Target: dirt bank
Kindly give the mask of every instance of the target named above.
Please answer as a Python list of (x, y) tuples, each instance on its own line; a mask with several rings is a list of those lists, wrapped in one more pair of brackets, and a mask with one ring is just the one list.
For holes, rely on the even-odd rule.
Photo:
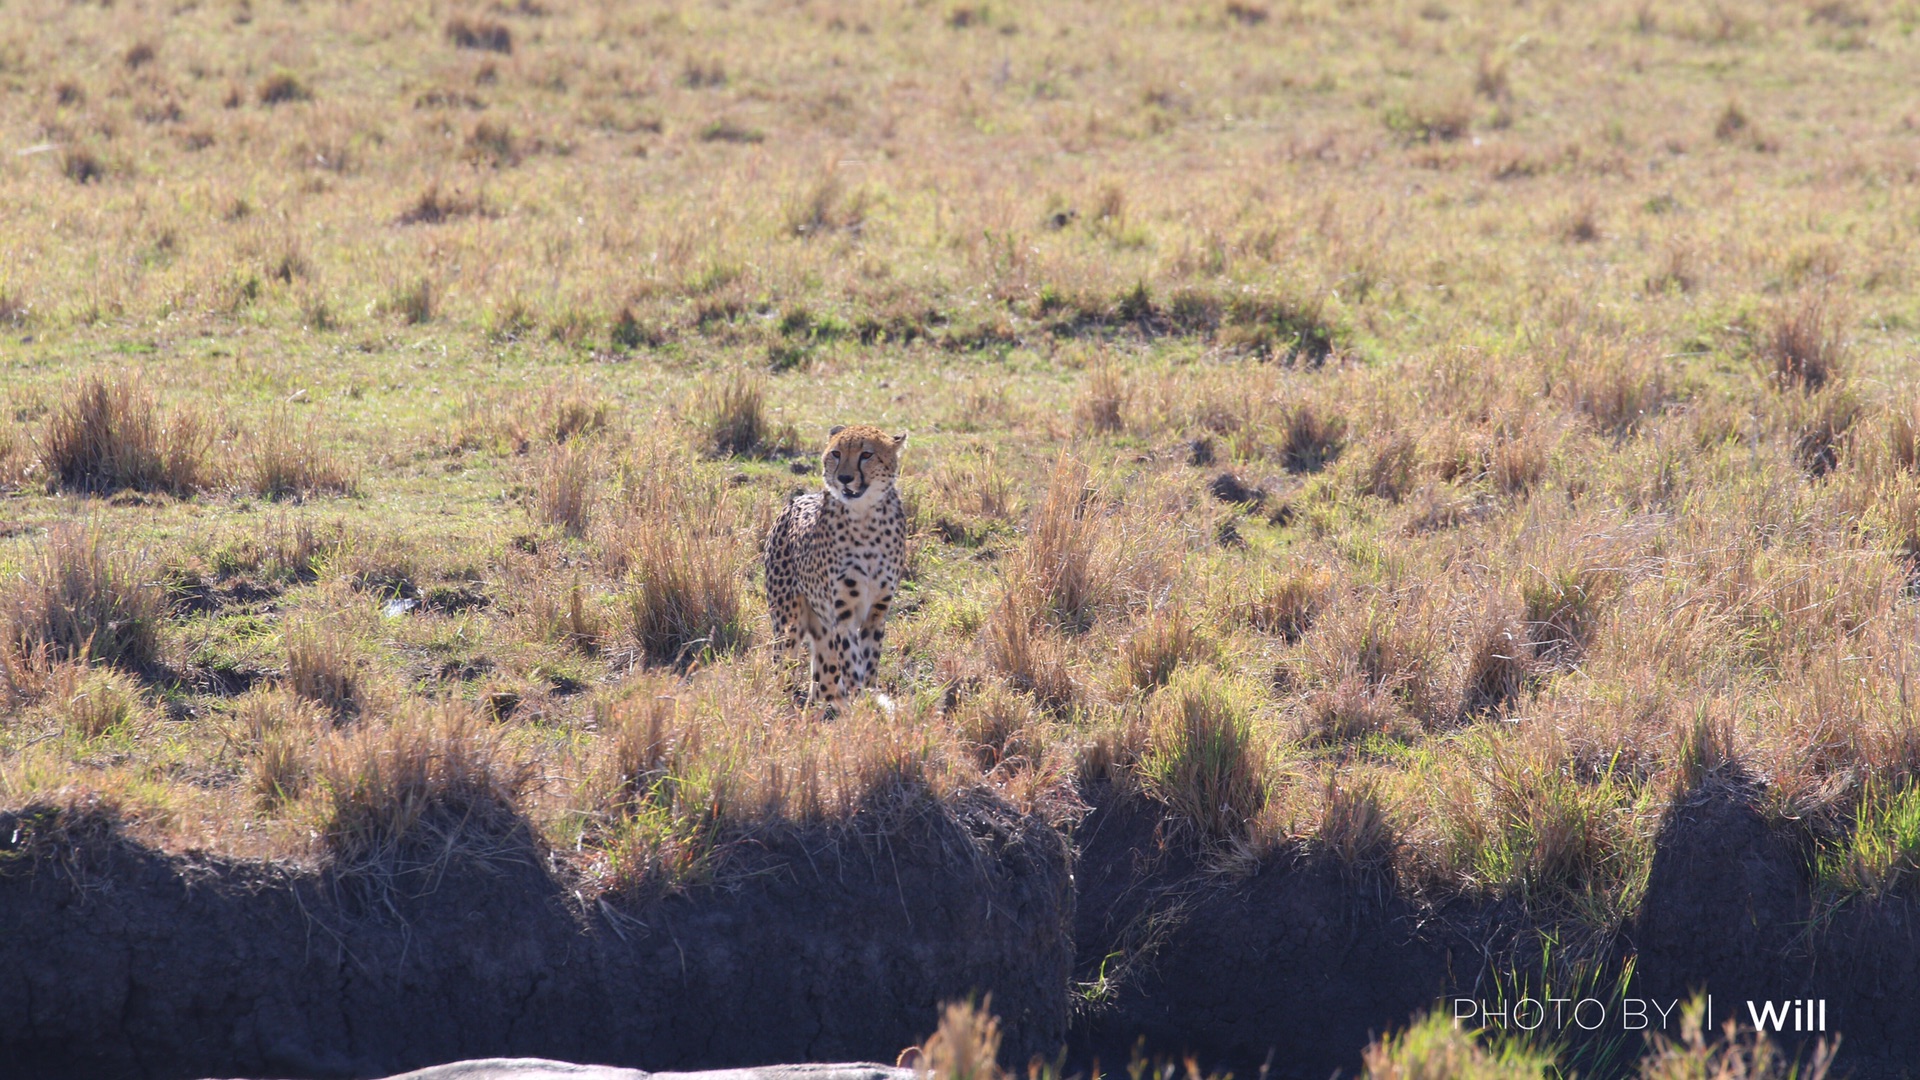
[[(1206, 878), (1167, 836), (1156, 814), (1138, 801), (1114, 799), (1097, 806), (1079, 828), (1078, 1013), (1071, 1039), (1076, 1061), (1122, 1064), (1137, 1045), (1156, 1058), (1193, 1057), (1207, 1068), (1316, 1080), (1357, 1069), (1366, 1042), (1445, 998), (1498, 996), (1500, 986), (1539, 980), (1540, 928), (1516, 903), (1418, 907), (1380, 880), (1357, 877), (1326, 860), (1290, 854), (1274, 857), (1243, 878)], [(1843, 1035), (1842, 1073), (1856, 1078), (1909, 1076), (1920, 1057), (1920, 923), (1908, 900), (1855, 903), (1822, 914), (1811, 889), (1807, 852), (1760, 816), (1744, 783), (1721, 778), (1679, 801), (1660, 831), (1646, 896), (1634, 921), (1596, 951), (1607, 958), (1594, 985), (1564, 993), (1592, 995), (1609, 1003), (1607, 1026), (1591, 1037), (1569, 1027), (1568, 1042), (1585, 1038), (1603, 1076), (1638, 1057), (1645, 1035), (1624, 1030), (1622, 998), (1667, 1001), (1710, 992), (1716, 1019), (1748, 1019), (1747, 1001), (1825, 1000), (1829, 1032)], [(1811, 1035), (1791, 1031), (1777, 1037), (1797, 1053), (1808, 1052)], [(1088, 992), (1117, 967), (1123, 970), (1117, 986)], [(1631, 981), (1616, 981), (1627, 960), (1634, 962)]]
[(829, 1060), (887, 1060), (929, 1031), (939, 1001), (992, 991), (1014, 1055), (1057, 1046), (1065, 1036), (1071, 905), (1067, 848), (1059, 834), (982, 794), (942, 808), (931, 800), (827, 835), (793, 835), (770, 844), (744, 876), (637, 905), (582, 904), (522, 828), (500, 838), (488, 860), (456, 859), (429, 878), (413, 877), (373, 904), (361, 884), (318, 873), (211, 858), (166, 856), (125, 840), (104, 814), (54, 821), (28, 814), (0, 815), (0, 1056), (14, 1077), (367, 1076), (478, 1056), (532, 1056), (668, 1069)]
[[(989, 990), (1007, 1026), (1007, 1061), (1068, 1046), (1073, 1064), (1123, 1065), (1135, 1046), (1240, 1074), (1320, 1078), (1355, 1067), (1366, 1042), (1446, 996), (1493, 996), (1537, 955), (1537, 930), (1517, 904), (1419, 906), (1381, 878), (1355, 874), (1323, 859), (1278, 855), (1239, 877), (1202, 873), (1150, 803), (1101, 797), (1071, 839), (980, 794), (943, 809), (928, 800), (829, 834), (793, 834), (766, 847), (745, 875), (649, 901), (583, 902), (520, 828), (488, 860), (462, 859), (383, 898), (321, 872), (202, 857), (165, 856), (126, 840), (106, 815), (0, 815), (0, 971), (0, 1055), (21, 1077), (370, 1076), (476, 1056), (535, 1056), (664, 1070), (829, 1060), (885, 1059), (927, 1033), (940, 1001)], [(1920, 1054), (1920, 958), (1912, 909), (1904, 900), (1843, 907), (1818, 922), (1803, 849), (1753, 810), (1751, 791), (1722, 781), (1678, 802), (1659, 835), (1646, 900), (1606, 955), (1637, 970), (1625, 993), (1658, 1000), (1709, 990), (1720, 1016), (1744, 1014), (1747, 1000), (1825, 999), (1830, 1030), (1845, 1033), (1843, 1065), (1853, 1077), (1900, 1076)], [(1616, 1051), (1638, 1053), (1640, 1036), (1614, 1033)]]

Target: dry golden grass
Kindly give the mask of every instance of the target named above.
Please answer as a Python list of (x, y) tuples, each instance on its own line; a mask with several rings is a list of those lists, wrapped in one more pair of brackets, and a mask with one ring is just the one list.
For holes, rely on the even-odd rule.
[(331, 710), (335, 716), (344, 719), (357, 715), (365, 702), (366, 689), (355, 638), (336, 620), (316, 618), (289, 625), (284, 634), (286, 685), (293, 694)]
[(946, 1003), (942, 1009), (938, 1027), (919, 1050), (914, 1061), (902, 1063), (913, 1065), (917, 1077), (927, 1077), (931, 1080), (1003, 1080), (1012, 1074), (998, 1062), (1001, 1038), (999, 1018), (992, 1013), (992, 999), (989, 995), (976, 1004), (972, 1001)]
[(387, 721), (332, 736), (317, 749), (314, 783), (321, 789), (325, 811), (321, 839), (325, 849), (340, 867), (353, 871), (382, 872), (412, 860), (439, 861), (455, 843), (496, 835), (516, 823), (515, 803), (530, 774), (501, 744), (500, 736), (467, 709), (454, 705), (417, 706)]
[[(1920, 766), (1909, 687), (1920, 546), (1920, 389), (1914, 380), (1917, 124), (1896, 77), (1917, 59), (1908, 7), (1863, 1), (1846, 26), (1757, 0), (1658, 10), (1634, 3), (1429, 5), (1125, 4), (914, 8), (863, 3), (616, 10), (557, 1), (431, 17), (390, 3), (169, 8), (19, 0), (1, 32), (0, 482), (8, 494), (0, 802), (103, 790), (135, 810), (157, 843), (372, 860), (430, 821), (407, 802), (518, 814), (609, 887), (718, 874), (728, 830), (819, 824), (917, 792), (941, 799), (976, 783), (1053, 814), (1076, 782), (1142, 793), (1236, 851), (1318, 846), (1412, 890), (1508, 897), (1605, 927), (1631, 912), (1664, 808), (1717, 769), (1765, 777), (1761, 802), (1816, 851), (1823, 891), (1880, 896), (1912, 877), (1898, 834)], [(829, 425), (868, 420), (915, 431), (902, 471), (915, 545), (878, 683), (900, 712), (854, 703), (830, 726), (803, 718), (763, 641), (756, 552), (780, 500), (816, 483), (812, 456)], [(71, 702), (86, 677), (132, 694), (131, 723)], [(168, 739), (134, 739), (165, 695)]]
[(52, 527), (45, 540), (33, 552), (22, 576), (12, 584), (7, 599), (7, 638), (16, 658), (44, 657), (115, 664), (137, 670), (152, 668), (161, 661), (166, 602), (159, 588), (148, 579), (153, 567), (135, 553), (115, 549), (97, 526), (86, 522), (63, 522)]
[(283, 410), (277, 412), (253, 435), (245, 452), (242, 473), (246, 487), (266, 499), (302, 499), (324, 494), (345, 495), (355, 493), (357, 482), (350, 469), (319, 443), (314, 424), (310, 422), (303, 430), (296, 430), (291, 417)]
[(205, 422), (193, 411), (163, 417), (150, 390), (135, 377), (94, 375), (74, 388), (49, 415), (38, 444), (39, 463), (51, 481), (61, 488), (87, 492), (105, 492), (123, 488), (189, 493), (208, 479), (207, 456), (211, 435)]

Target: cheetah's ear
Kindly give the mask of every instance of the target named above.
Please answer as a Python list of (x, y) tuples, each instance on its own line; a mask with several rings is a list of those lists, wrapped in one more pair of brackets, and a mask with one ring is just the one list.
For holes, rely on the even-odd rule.
[(908, 438), (909, 432), (904, 430), (895, 435), (891, 436), (892, 442), (895, 448), (905, 444)]
[(845, 425), (834, 425), (829, 432), (830, 437), (837, 435), (842, 431), (845, 430)]

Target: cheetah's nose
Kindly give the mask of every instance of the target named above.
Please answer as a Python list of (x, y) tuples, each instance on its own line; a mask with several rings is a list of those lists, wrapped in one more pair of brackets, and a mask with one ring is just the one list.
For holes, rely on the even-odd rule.
[(841, 474), (837, 478), (842, 485), (851, 485), (854, 481), (854, 476), (846, 474)]

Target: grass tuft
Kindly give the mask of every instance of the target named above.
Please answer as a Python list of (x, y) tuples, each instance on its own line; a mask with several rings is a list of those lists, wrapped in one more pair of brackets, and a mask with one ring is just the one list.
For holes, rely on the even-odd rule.
[(724, 457), (769, 457), (797, 449), (798, 435), (790, 426), (776, 432), (765, 412), (765, 379), (736, 371), (722, 380), (710, 382), (702, 396), (701, 411), (709, 448), (714, 454)]
[(486, 51), (509, 55), (513, 52), (513, 40), (510, 28), (497, 21), (476, 17), (456, 16), (447, 22), (444, 33), (447, 40), (458, 48)]
[(1772, 377), (1781, 386), (1812, 392), (1820, 389), (1840, 375), (1844, 361), (1844, 340), (1841, 327), (1823, 294), (1813, 294), (1795, 306), (1783, 308), (1776, 312), (1761, 349), (1762, 356), (1771, 368)]
[[(1435, 1009), (1402, 1031), (1383, 1037), (1365, 1049), (1362, 1065), (1364, 1080), (1541, 1080), (1559, 1073), (1553, 1056), (1526, 1049), (1519, 1040), (1502, 1040), (1496, 1049), (1484, 1048), (1473, 1030), (1463, 1029), (1443, 1010)], [(1722, 1075), (1704, 1072), (1683, 1074), (1704, 1078)]]
[(114, 549), (100, 529), (86, 523), (64, 522), (51, 526), (46, 539), (30, 557), (26, 570), (10, 589), (6, 611), (8, 643), (17, 659), (38, 655), (83, 662), (113, 664), (139, 672), (157, 667), (168, 606), (165, 596), (140, 558), (132, 552)]
[(357, 491), (358, 483), (354, 475), (335, 455), (320, 444), (314, 423), (310, 420), (303, 431), (297, 431), (290, 415), (283, 409), (275, 412), (250, 440), (245, 461), (245, 479), (247, 487), (260, 497), (274, 500), (306, 498), (321, 494), (352, 495)]
[(917, 1076), (924, 1076), (931, 1080), (1008, 1080), (1010, 1074), (1000, 1067), (998, 1060), (1002, 1037), (999, 1019), (991, 1013), (992, 999), (990, 993), (976, 1005), (972, 1000), (948, 1003), (943, 1007), (938, 1027), (921, 1048), (915, 1066)]
[(1152, 691), (1167, 684), (1177, 669), (1205, 656), (1208, 643), (1184, 611), (1176, 606), (1157, 612), (1129, 637), (1122, 651), (1119, 665), (1120, 681), (1125, 688), (1134, 691)]
[(1145, 791), (1194, 828), (1203, 843), (1220, 843), (1245, 837), (1267, 801), (1266, 764), (1245, 705), (1235, 687), (1216, 674), (1200, 669), (1180, 673), (1155, 699), (1150, 712), (1149, 741), (1140, 765)]
[(1292, 409), (1281, 432), (1280, 447), (1284, 464), (1289, 471), (1300, 473), (1317, 472), (1338, 458), (1346, 446), (1347, 424), (1344, 415), (1304, 401)]
[(334, 619), (304, 619), (288, 627), (284, 634), (286, 684), (291, 693), (328, 709), (339, 721), (357, 716), (366, 704), (363, 665), (354, 638)]
[(661, 484), (632, 493), (625, 504), (613, 511), (601, 531), (601, 544), (624, 577), (627, 630), (645, 662), (678, 666), (731, 653), (747, 644), (751, 635), (744, 585), (753, 553), (736, 532), (733, 508), (723, 489), (690, 490)]
[(535, 477), (535, 510), (540, 520), (559, 525), (570, 535), (581, 536), (586, 533), (597, 494), (600, 465), (597, 452), (592, 448), (572, 439), (552, 447)]
[(498, 734), (465, 705), (442, 703), (412, 707), (389, 721), (331, 738), (320, 748), (313, 781), (322, 793), (324, 816), (319, 830), (321, 843), (339, 872), (382, 879), (425, 865), (440, 864), (455, 854), (483, 855), (518, 822), (517, 800), (531, 778), (527, 768), (513, 757)]
[(88, 670), (59, 709), (65, 728), (82, 739), (96, 739), (114, 732), (132, 730), (149, 713), (138, 688), (128, 676), (112, 668)]
[(106, 376), (95, 374), (74, 385), (47, 418), (37, 449), (40, 463), (55, 484), (69, 490), (100, 494), (124, 488), (186, 494), (208, 481), (207, 452), (212, 439), (210, 427), (195, 410), (184, 409), (164, 418), (152, 395), (135, 375)]
[(279, 71), (270, 75), (260, 83), (257, 94), (260, 104), (272, 107), (281, 104), (310, 101), (313, 96), (311, 89), (292, 72)]

